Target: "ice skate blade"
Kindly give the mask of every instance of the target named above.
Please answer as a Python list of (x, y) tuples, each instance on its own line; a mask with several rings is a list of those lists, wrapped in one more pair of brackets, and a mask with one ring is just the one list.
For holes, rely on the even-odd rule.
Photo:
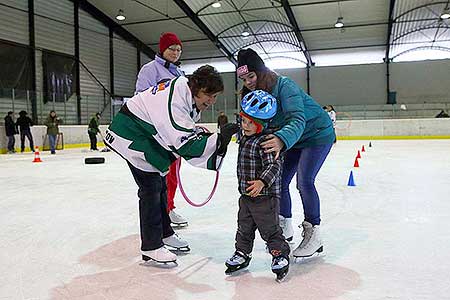
[(190, 250), (189, 246), (185, 247), (182, 247), (178, 248), (170, 246), (165, 244), (165, 247), (170, 251), (176, 254), (179, 253), (186, 253), (190, 252)]
[(171, 222), (171, 226), (172, 226), (176, 228), (183, 228), (188, 226), (188, 222), (182, 223), (175, 223)]
[(153, 261), (159, 263), (167, 264), (169, 263), (173, 263), (177, 264), (176, 262), (176, 258), (175, 260), (165, 261), (159, 261), (152, 258), (146, 255), (142, 255), (142, 260), (146, 261), (145, 262), (149, 261)]
[(230, 269), (225, 270), (225, 275), (230, 276), (237, 276), (244, 273), (248, 272), (247, 266), (245, 267), (244, 267), (234, 270), (228, 270)]
[(276, 279), (274, 280), (278, 283), (283, 283), (285, 281), (287, 274), (286, 272), (286, 274), (279, 276), (277, 275)]
[(296, 256), (294, 253), (293, 256), (295, 258), (306, 258), (311, 257), (316, 254), (318, 255), (319, 254), (323, 252), (323, 246), (322, 246), (318, 248), (315, 252), (310, 255), (304, 256)]

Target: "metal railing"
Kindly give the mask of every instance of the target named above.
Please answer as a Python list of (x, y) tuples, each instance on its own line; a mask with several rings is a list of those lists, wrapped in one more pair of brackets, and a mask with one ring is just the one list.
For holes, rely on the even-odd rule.
[(358, 119), (362, 120), (379, 119), (406, 119), (429, 118), (433, 118), (442, 110), (448, 113), (450, 108), (450, 98), (448, 102), (432, 102), (412, 103), (401, 103), (392, 105), (388, 104), (374, 105), (333, 105), (337, 113), (337, 119)]
[[(32, 117), (32, 100), (35, 96), (36, 100), (37, 116), (37, 125), (44, 123), (51, 110), (55, 111), (59, 117), (63, 119), (64, 124), (71, 125), (77, 125), (78, 121), (77, 98), (75, 94), (69, 95), (63, 95), (58, 97), (55, 95), (46, 96), (41, 92), (27, 91), (12, 89), (0, 89), (0, 116), (5, 116), (8, 111), (13, 111), (17, 118), (19, 112), (23, 110), (27, 112), (28, 116)], [(81, 124), (87, 124), (94, 113), (101, 112), (102, 114), (101, 124), (108, 124), (111, 119), (111, 100), (108, 95), (94, 95), (82, 94), (80, 99), (81, 109)]]

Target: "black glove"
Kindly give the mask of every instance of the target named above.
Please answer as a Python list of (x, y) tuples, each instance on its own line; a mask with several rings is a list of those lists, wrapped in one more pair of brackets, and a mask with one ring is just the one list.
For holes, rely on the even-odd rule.
[(220, 144), (218, 149), (217, 154), (221, 156), (225, 155), (227, 148), (227, 147), (231, 140), (232, 135), (233, 135), (239, 131), (240, 129), (238, 125), (234, 123), (227, 123), (221, 128), (221, 132), (219, 134), (219, 138)]

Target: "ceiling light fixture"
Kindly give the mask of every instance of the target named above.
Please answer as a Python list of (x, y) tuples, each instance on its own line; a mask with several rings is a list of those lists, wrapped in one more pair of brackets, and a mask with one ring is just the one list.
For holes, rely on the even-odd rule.
[(443, 20), (450, 19), (450, 8), (448, 7), (448, 3), (447, 5), (440, 17)]
[(117, 14), (115, 18), (119, 21), (122, 21), (126, 19), (125, 14), (124, 16), (124, 11), (121, 9), (119, 9)]
[(221, 6), (220, 0), (216, 0), (211, 6), (215, 8), (220, 8)]
[(343, 17), (341, 12), (340, 1), (338, 1), (338, 9), (339, 17), (338, 17), (336, 22), (334, 26), (336, 28), (342, 28), (344, 26)]
[(342, 28), (344, 25), (343, 21), (343, 17), (338, 17), (338, 18), (334, 26), (336, 28)]
[(247, 27), (245, 27), (241, 34), (242, 36), (242, 37), (246, 38), (250, 36), (250, 29)]

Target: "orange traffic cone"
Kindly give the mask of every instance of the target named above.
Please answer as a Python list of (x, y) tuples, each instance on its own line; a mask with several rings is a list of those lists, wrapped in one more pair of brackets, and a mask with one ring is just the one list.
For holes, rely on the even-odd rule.
[(356, 158), (361, 158), (360, 151), (358, 150)]
[(365, 149), (363, 144), (361, 152), (365, 152)]
[(33, 162), (35, 163), (38, 162), (42, 162), (42, 160), (40, 158), (39, 147), (37, 146), (36, 145), (35, 150), (34, 154), (35, 154)]
[(354, 167), (359, 167), (358, 158), (357, 157), (355, 158)]

